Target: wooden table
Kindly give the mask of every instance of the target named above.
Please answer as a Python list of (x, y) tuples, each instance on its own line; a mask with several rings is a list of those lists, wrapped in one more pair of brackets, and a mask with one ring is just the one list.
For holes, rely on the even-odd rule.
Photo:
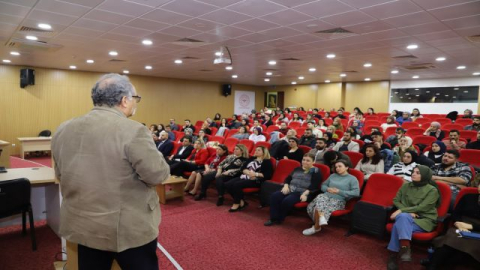
[(24, 156), (25, 152), (40, 151), (51, 151), (51, 141), (52, 137), (19, 137), (18, 139), (20, 142), (21, 149), (21, 153), (20, 154), (22, 159), (24, 159)]
[[(171, 176), (169, 179), (156, 187), (158, 196), (159, 196), (159, 202), (166, 205), (166, 201), (173, 198), (181, 198), (182, 202), (184, 199), (184, 190), (187, 179), (180, 177), (175, 176)], [(166, 191), (166, 185), (169, 185), (172, 189), (173, 190)]]
[(0, 167), (10, 168), (10, 143), (5, 141), (0, 140)]

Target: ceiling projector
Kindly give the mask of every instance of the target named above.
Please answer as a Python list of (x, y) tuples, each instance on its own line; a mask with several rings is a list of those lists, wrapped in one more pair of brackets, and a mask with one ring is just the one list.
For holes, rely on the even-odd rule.
[(216, 64), (224, 64), (231, 65), (232, 63), (231, 55), (229, 50), (226, 46), (222, 46), (219, 51), (215, 52), (215, 58), (213, 63)]

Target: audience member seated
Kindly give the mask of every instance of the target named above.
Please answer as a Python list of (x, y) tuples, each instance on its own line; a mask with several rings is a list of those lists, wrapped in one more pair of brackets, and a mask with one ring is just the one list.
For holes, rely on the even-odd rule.
[(280, 133), (284, 135), (286, 135), (289, 130), (287, 123), (283, 122), (280, 125), (279, 130), (275, 131), (274, 131), (270, 133), (271, 137), (269, 142), (272, 144), (280, 139)]
[(437, 181), (441, 181), (449, 184), (452, 192), (452, 198), (450, 206), (450, 210), (453, 210), (454, 203), (457, 195), (461, 188), (468, 186), (472, 178), (472, 172), (468, 164), (464, 163), (458, 162), (460, 155), (459, 151), (451, 149), (446, 151), (443, 156), (441, 164), (435, 165), (432, 167), (433, 175), (433, 180)]
[(232, 137), (237, 138), (239, 140), (245, 139), (249, 139), (250, 135), (251, 134), (247, 132), (246, 127), (242, 126), (241, 126), (238, 130)]
[(168, 136), (171, 141), (175, 141), (175, 135), (172, 131), (172, 129), (170, 125), (166, 125), (165, 128), (165, 130), (168, 134)]
[(250, 129), (250, 130), (253, 134), (253, 129), (257, 127), (260, 128), (260, 133), (264, 132), (263, 131), (263, 128), (260, 123), (258, 119), (255, 119), (253, 122), (253, 124), (251, 128)]
[(165, 130), (165, 126), (163, 124), (159, 124), (157, 125), (158, 131), (159, 135), (160, 133), (160, 132)]
[(288, 117), (284, 116), (286, 115), (282, 113), (280, 113), (278, 118), (277, 118), (275, 122), (277, 126), (280, 126), (282, 122), (283, 123), (288, 124), (289, 120)]
[(177, 153), (174, 154), (168, 157), (168, 160), (166, 160), (169, 165), (179, 162), (188, 158), (193, 150), (193, 146), (191, 145), (192, 141), (192, 137), (190, 136), (186, 136), (181, 139), (182, 146), (178, 148)]
[(327, 147), (329, 150), (333, 148), (336, 144), (336, 142), (333, 138), (333, 134), (329, 132), (325, 132), (323, 135), (323, 137), (326, 141)]
[(263, 125), (265, 125), (267, 127), (271, 126), (272, 124), (273, 126), (273, 123), (270, 116), (267, 114), (265, 114), (264, 119)]
[(352, 140), (351, 133), (352, 132), (346, 131), (344, 134), (342, 141), (338, 142), (333, 148), (334, 151), (341, 151), (339, 152), (347, 151), (358, 152), (360, 151), (360, 147), (358, 143)]
[(409, 182), (413, 181), (411, 180), (413, 169), (417, 166), (416, 159), (418, 155), (417, 155), (416, 151), (408, 151), (404, 153), (404, 154), (401, 162), (399, 162), (393, 165), (387, 173), (391, 175), (394, 175), (404, 180), (404, 182)]
[(174, 163), (170, 165), (171, 175), (179, 176), (181, 177), (186, 172), (191, 172), (203, 168), (207, 160), (209, 155), (205, 145), (204, 141), (200, 139), (197, 139), (194, 144), (194, 149), (191, 153), (187, 159)]
[(282, 223), (295, 204), (301, 201), (305, 202), (309, 202), (314, 198), (314, 193), (318, 190), (322, 177), (320, 170), (313, 166), (314, 162), (314, 156), (308, 153), (303, 156), (301, 163), (301, 166), (296, 168), (286, 179), (282, 189), (273, 193), (270, 198), (270, 219), (264, 223), (265, 226), (269, 226)]
[(474, 118), (473, 111), (470, 109), (466, 109), (464, 112), (463, 116), (462, 117), (462, 118), (466, 118), (473, 119)]
[(303, 124), (304, 121), (303, 118), (300, 117), (298, 113), (294, 113), (292, 118), (289, 122), (289, 124), (295, 122), (299, 122), (297, 123)]
[(419, 165), (413, 169), (412, 178), (412, 182), (407, 183), (402, 186), (393, 200), (394, 205), (398, 209), (389, 217), (395, 221), (392, 230), (388, 249), (392, 252), (389, 257), (388, 262), (387, 269), (398, 269), (398, 258), (402, 262), (412, 262), (410, 243), (412, 238), (412, 234), (416, 232), (431, 232), (436, 228), (437, 220), (437, 208), (440, 202), (440, 195), (435, 183), (432, 180), (432, 171), (426, 166)]
[(386, 123), (381, 124), (381, 128), (383, 129), (383, 132), (386, 132), (387, 128), (392, 127), (397, 127), (397, 124), (395, 122), (396, 119), (392, 116), (389, 116), (388, 118), (387, 116)]
[(401, 116), (401, 113), (400, 112), (396, 110), (392, 110), (391, 114), (389, 115), (395, 118), (396, 119)]
[(220, 122), (222, 118), (221, 119), (221, 114), (220, 113), (216, 113), (213, 119), (213, 121), (218, 122)]
[(399, 139), (405, 136), (406, 130), (400, 127), (399, 126), (396, 130), (395, 135), (390, 135), (386, 140), (386, 142), (390, 144), (391, 146), (395, 146), (395, 145), (399, 144)]
[(335, 126), (331, 125), (329, 126), (328, 126), (326, 131), (327, 133), (331, 133), (332, 134), (332, 138), (336, 140), (339, 139), (337, 134), (335, 133), (337, 129), (336, 130)]
[(363, 134), (363, 123), (361, 121), (357, 120), (353, 120), (352, 124), (346, 129), (352, 131), (353, 131), (355, 135), (354, 137), (355, 139), (359, 139), (361, 138), (361, 134)]
[(372, 127), (371, 130), (370, 134), (363, 133), (363, 134), (360, 139), (361, 140), (365, 142), (366, 143), (372, 143), (374, 142), (372, 136), (373, 133), (376, 132), (380, 132), (381, 135), (381, 133), (378, 128), (374, 127)]
[[(195, 196), (201, 185), (202, 177), (206, 176), (207, 177), (211, 177), (212, 179), (215, 177), (217, 168), (220, 163), (227, 157), (228, 153), (228, 149), (224, 144), (219, 144), (216, 148), (216, 154), (211, 156), (205, 163), (203, 168), (193, 171), (189, 177), (185, 187), (184, 191), (193, 196)], [(190, 187), (193, 183), (194, 186), (190, 191)]]
[(430, 150), (425, 152), (424, 155), (434, 162), (436, 164), (438, 164), (442, 163), (442, 159), (444, 154), (447, 149), (445, 144), (444, 143), (440, 141), (436, 141), (431, 144), (431, 148)]
[(318, 122), (317, 128), (320, 129), (324, 130), (326, 131), (328, 127), (326, 126), (325, 121), (324, 119), (319, 119)]
[(183, 126), (183, 130), (188, 129), (186, 128), (190, 128), (192, 130), (192, 134), (195, 133), (195, 129), (196, 130), (194, 125), (192, 125), (190, 120), (189, 119), (185, 119), (184, 121), (185, 125)]
[(350, 117), (348, 117), (350, 121), (357, 118), (360, 115), (363, 119), (363, 113), (359, 107), (355, 107), (353, 110), (353, 112), (348, 116)]
[(241, 124), (240, 127), (245, 127), (247, 131), (248, 133), (250, 129), (249, 124), (249, 120), (244, 118), (243, 117), (240, 121)]
[(410, 151), (416, 151), (416, 150), (412, 144), (413, 142), (412, 138), (408, 137), (409, 136), (405, 136), (399, 139), (399, 145), (397, 146), (395, 146), (393, 150), (400, 156), (400, 159), (402, 159), (405, 152)]
[(299, 145), (303, 145), (312, 148), (315, 146), (316, 141), (316, 137), (313, 133), (313, 130), (309, 128), (307, 128), (304, 133), (305, 134), (301, 136), (299, 143)]
[(448, 149), (453, 149), (458, 150), (467, 148), (466, 147), (466, 143), (463, 141), (459, 141), (460, 133), (459, 131), (454, 129), (455, 130), (450, 130), (448, 139), (444, 139), (443, 141)]
[(235, 212), (241, 210), (249, 204), (244, 199), (243, 188), (259, 188), (265, 179), (271, 179), (273, 172), (273, 166), (270, 159), (269, 151), (265, 146), (260, 146), (255, 149), (254, 157), (251, 158), (244, 163), (241, 169), (242, 175), (241, 175), (226, 182), (225, 187), (228, 192), (233, 196), (233, 204), (229, 211), (230, 212)]
[(401, 116), (399, 117), (397, 117), (396, 121), (401, 125), (406, 122), (412, 122), (411, 118), (410, 117), (410, 113), (408, 112), (403, 112)]
[(303, 235), (309, 236), (321, 231), (321, 227), (327, 225), (332, 212), (345, 209), (346, 202), (352, 198), (360, 196), (360, 189), (358, 181), (355, 177), (349, 174), (346, 161), (342, 160), (338, 160), (335, 164), (335, 173), (330, 175), (328, 179), (322, 184), (321, 189), (323, 193), (317, 196), (307, 207), (307, 212), (314, 222), (314, 225), (310, 228), (304, 230)]
[(262, 134), (261, 127), (253, 127), (253, 133), (250, 135), (248, 139), (256, 143), (262, 141), (262, 142), (266, 141), (266, 137)]
[(159, 140), (156, 142), (156, 146), (158, 150), (162, 153), (164, 157), (168, 157), (172, 151), (174, 146), (172, 140), (169, 139), (168, 134), (166, 131), (161, 131), (160, 134)]
[(157, 137), (159, 136), (159, 132), (158, 127), (156, 124), (152, 124), (149, 128), (150, 131), (152, 135), (155, 135), (153, 136)]
[(386, 149), (390, 149), (390, 147), (389, 145), (384, 143), (383, 138), (383, 134), (379, 131), (373, 131), (371, 134), (372, 142), (379, 145), (380, 150)]
[(337, 116), (335, 116), (341, 119), (347, 119), (347, 118), (344, 114), (343, 116), (344, 111), (342, 110), (337, 110)]
[(184, 136), (177, 141), (180, 143), (182, 142), (184, 137), (191, 137), (193, 142), (193, 130), (190, 128), (186, 128), (183, 130)]
[(445, 136), (444, 131), (441, 130), (441, 124), (438, 122), (435, 121), (431, 123), (429, 128), (425, 130), (424, 135), (427, 136), (432, 136), (436, 138), (436, 139), (440, 141), (444, 139)]
[(469, 149), (473, 149), (480, 150), (480, 129), (477, 133), (477, 140), (475, 141), (469, 142), (471, 143), (467, 144), (466, 148)]
[(419, 118), (423, 118), (423, 114), (422, 116), (418, 108), (414, 108), (412, 111), (410, 118), (411, 118), (413, 122), (417, 120)]
[(309, 121), (311, 122), (307, 122), (307, 129), (305, 130), (311, 129), (314, 136), (314, 137), (318, 138), (322, 138), (323, 136), (323, 132), (319, 128), (315, 126), (315, 122), (313, 121)]
[(290, 159), (295, 160), (299, 162), (302, 162), (302, 159), (304, 154), (302, 149), (298, 148), (299, 141), (298, 140), (296, 137), (293, 137), (288, 139), (288, 143), (290, 148), (287, 153), (283, 156), (283, 159)]
[(204, 129), (200, 129), (198, 133), (198, 136), (193, 136), (193, 140), (196, 141), (197, 139), (201, 139), (204, 143), (207, 143), (208, 141), (208, 136), (207, 138), (206, 133)]
[(312, 114), (314, 118), (320, 119), (324, 118), (319, 114), (319, 110), (315, 108), (314, 110), (313, 108)]
[(178, 126), (175, 122), (175, 119), (171, 118), (173, 119), (170, 119), (169, 125), (170, 125), (172, 131), (179, 131), (179, 127)]
[(373, 144), (368, 144), (363, 147), (361, 152), (363, 155), (363, 159), (359, 161), (355, 168), (357, 170), (361, 171), (364, 175), (364, 179), (366, 182), (373, 173), (384, 173), (384, 162), (380, 153), (380, 149)]
[(332, 150), (330, 150), (325, 153), (323, 157), (323, 164), (329, 167), (332, 173), (336, 172), (335, 171), (335, 162), (338, 160), (345, 160), (349, 168), (353, 168), (353, 166), (350, 157), (340, 152)]
[(230, 129), (237, 129), (243, 124), (238, 120), (238, 116), (235, 114), (234, 113), (230, 122), (229, 122), (227, 127)]
[(309, 153), (313, 155), (315, 157), (314, 159), (314, 163), (322, 164), (324, 162), (323, 159), (323, 155), (329, 150), (327, 147), (327, 140), (323, 138), (316, 138), (316, 142), (315, 147), (310, 150)]
[(334, 126), (336, 130), (343, 131), (344, 131), (344, 128), (340, 118), (337, 116), (333, 121), (332, 126)]
[(376, 115), (376, 114), (373, 108), (368, 108), (367, 111), (367, 115)]
[[(447, 267), (450, 269), (463, 265), (468, 262), (474, 261), (471, 266), (476, 265), (478, 266), (480, 262), (480, 240), (476, 239), (470, 239), (458, 236), (457, 230), (461, 232), (469, 232), (480, 233), (480, 199), (479, 194), (466, 194), (461, 198), (452, 214), (452, 218), (454, 222), (454, 226), (447, 231), (446, 235), (436, 238), (433, 242), (435, 249), (432, 257), (428, 264), (427, 269), (432, 270), (441, 269), (442, 266)], [(480, 186), (478, 189), (478, 193), (480, 193)], [(454, 262), (451, 261), (455, 258)]]
[(471, 125), (465, 126), (464, 130), (471, 130), (480, 131), (480, 116), (475, 116), (473, 119), (473, 124)]

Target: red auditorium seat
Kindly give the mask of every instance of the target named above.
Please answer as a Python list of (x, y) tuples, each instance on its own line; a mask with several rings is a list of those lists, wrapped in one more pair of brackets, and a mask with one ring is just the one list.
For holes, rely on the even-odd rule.
[(477, 167), (480, 167), (480, 150), (470, 149), (461, 149), (460, 152), (460, 156), (459, 161), (464, 162)]
[(452, 123), (450, 119), (448, 118), (438, 118), (434, 119), (434, 121), (439, 122), (441, 125), (443, 130), (444, 126), (443, 128), (444, 125), (450, 124)]
[(460, 130), (460, 138), (461, 138), (472, 141), (476, 141), (477, 139), (477, 131), (471, 130)]
[(339, 130), (337, 130), (336, 129), (335, 134), (337, 134), (337, 135), (340, 140), (343, 136), (344, 132)]
[(460, 190), (460, 191), (457, 195), (454, 206), (456, 207), (461, 198), (465, 195), (470, 194), (478, 194), (478, 188), (474, 187), (468, 187)]
[(267, 133), (269, 134), (274, 131), (278, 131), (279, 129), (280, 128), (275, 125), (269, 125), (271, 126), (267, 127), (266, 132)]
[(255, 143), (252, 141), (248, 139), (243, 139), (238, 142), (240, 144), (241, 144), (245, 145), (247, 148), (249, 153), (254, 153), (255, 149), (254, 147)]
[(455, 121), (455, 124), (458, 124), (464, 126), (471, 125), (473, 124), (473, 120), (469, 118), (460, 118)]
[(385, 139), (392, 135), (395, 135), (396, 133), (396, 128), (398, 127), (388, 127), (384, 133), (384, 137)]
[(363, 130), (364, 130), (364, 134), (371, 134), (373, 128), (374, 128), (380, 131), (380, 133), (383, 129), (379, 126), (381, 125), (367, 125), (369, 126), (365, 126)]
[(363, 147), (365, 144), (365, 142), (361, 140), (354, 139), (351, 141), (357, 142), (359, 144), (360, 148), (364, 148)]
[(413, 145), (422, 144), (429, 146), (430, 144), (438, 140), (436, 138), (432, 136), (428, 136), (420, 135), (421, 136), (417, 136), (413, 137)]
[(250, 153), (250, 156), (253, 156), (256, 148), (260, 146), (264, 146), (265, 147), (269, 150), (270, 150), (271, 144), (268, 142), (260, 142), (262, 141), (255, 143), (254, 147), (253, 148)]
[(411, 128), (419, 128), (420, 124), (415, 122), (402, 122), (404, 123), (400, 126), (403, 127), (404, 129), (408, 129), (407, 130)]
[(236, 145), (238, 144), (239, 140), (235, 138), (231, 137), (228, 137), (230, 138), (225, 139), (224, 143), (227, 147), (229, 151), (229, 153), (233, 153), (234, 150)]
[(220, 143), (221, 145), (225, 140), (226, 139), (222, 136), (211, 136), (209, 140), (210, 141), (216, 141)]
[(231, 137), (233, 135), (238, 132), (238, 129), (232, 129), (224, 131), (224, 137), (227, 138)]
[(207, 150), (209, 154), (209, 157), (216, 155), (216, 148), (211, 147), (207, 147)]
[[(439, 222), (437, 223), (437, 227), (431, 232), (412, 233), (412, 240), (423, 241), (430, 241), (442, 233), (444, 226), (444, 220), (447, 215), (451, 199), (451, 190), (449, 185), (441, 182), (437, 182), (438, 187), (440, 192), (441, 202), (440, 206), (437, 209), (438, 218)], [(390, 223), (386, 225), (387, 232), (391, 232), (394, 223)]]
[(442, 125), (441, 129), (444, 130), (451, 130), (455, 129), (460, 131), (460, 133), (463, 129), (463, 125), (457, 124), (445, 124), (447, 125)]
[(299, 122), (292, 122), (287, 126), (291, 129), (295, 129), (300, 127), (301, 125), (301, 123)]
[(302, 150), (304, 154), (308, 153), (312, 148), (304, 145), (298, 145), (298, 148)]
[(348, 156), (349, 156), (350, 159), (353, 166), (353, 167), (357, 167), (356, 166), (361, 159), (363, 159), (363, 154), (358, 152), (348, 151), (343, 151), (342, 153)]
[[(314, 166), (320, 169), (322, 176), (322, 180), (318, 187), (320, 190), (322, 183), (326, 181), (330, 175), (330, 169), (328, 166), (321, 164), (316, 164), (315, 162)], [(294, 205), (295, 208), (300, 209), (305, 208), (308, 206), (308, 202), (299, 202)]]
[(304, 135), (306, 128), (304, 127), (299, 127), (295, 129), (297, 133), (297, 137), (300, 137)]
[(425, 124), (429, 124), (428, 125), (433, 121), (429, 118), (419, 118), (414, 121), (414, 122), (419, 124), (423, 126), (425, 126)]
[(401, 178), (392, 175), (377, 173), (370, 175), (363, 192), (362, 197), (360, 201), (382, 206), (384, 207), (388, 207), (393, 205), (393, 199), (404, 182)]
[(173, 154), (177, 153), (178, 150), (182, 144), (177, 142), (172, 142), (173, 144), (173, 148), (170, 154), (171, 155), (175, 155)]
[(413, 128), (409, 128), (406, 132), (406, 135), (411, 137), (414, 138), (412, 137), (423, 135), (425, 131), (426, 130), (421, 128), (415, 127), (411, 127)]
[(374, 120), (366, 119), (364, 123), (365, 126), (379, 126), (381, 125), (380, 121), (376, 120)]

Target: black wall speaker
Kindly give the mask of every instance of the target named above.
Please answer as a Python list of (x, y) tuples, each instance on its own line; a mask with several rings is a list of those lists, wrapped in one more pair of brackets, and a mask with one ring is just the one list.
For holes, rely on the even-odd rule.
[(20, 86), (21, 88), (25, 88), (28, 85), (34, 85), (35, 83), (35, 71), (32, 69), (21, 69), (20, 72)]
[(231, 95), (231, 84), (224, 84), (222, 87), (222, 91), (224, 96), (226, 97), (230, 95)]

